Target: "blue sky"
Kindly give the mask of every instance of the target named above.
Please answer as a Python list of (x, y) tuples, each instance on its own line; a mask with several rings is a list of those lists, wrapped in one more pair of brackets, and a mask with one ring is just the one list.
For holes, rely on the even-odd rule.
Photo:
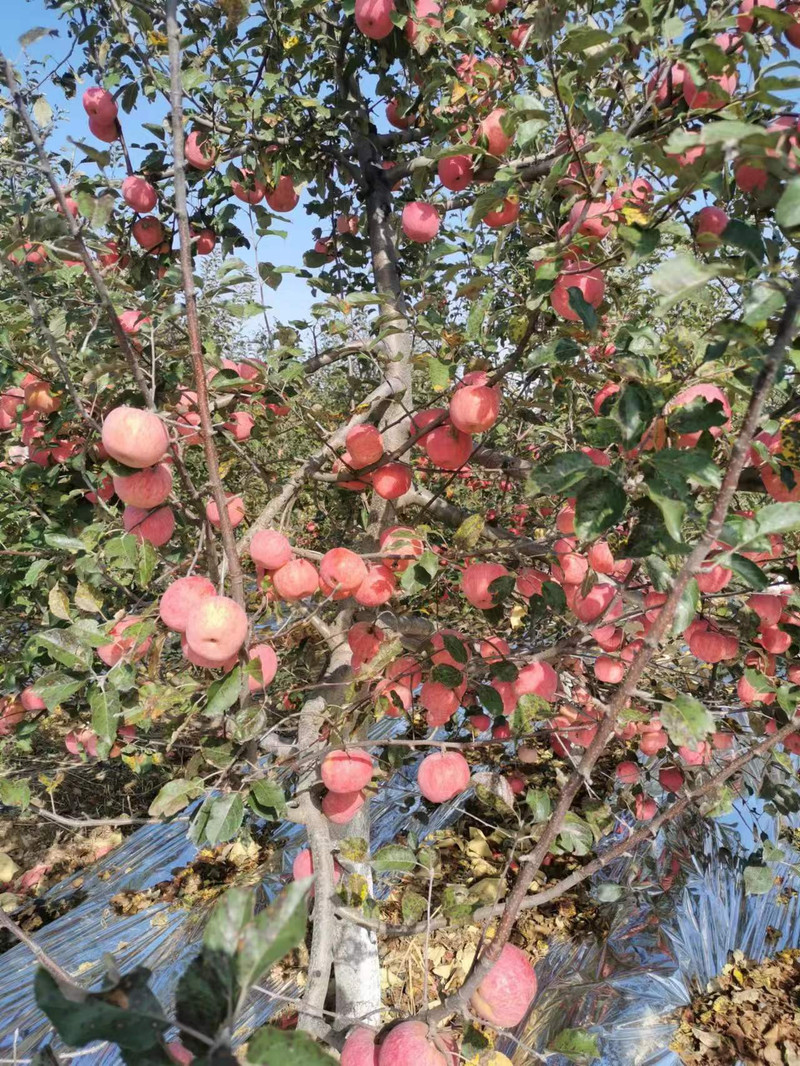
[[(43, 0), (5, 0), (0, 25), (0, 48), (6, 56), (21, 67), (25, 64), (25, 55), (19, 43), (20, 36), (37, 26), (59, 30), (59, 37), (44, 37), (30, 46), (27, 53), (30, 58), (40, 60), (50, 57), (58, 62), (70, 50), (65, 23), (60, 22), (55, 12), (46, 9)], [(321, 224), (319, 219), (306, 215), (301, 204), (291, 213), (291, 225), (280, 224), (277, 228), (289, 230), (286, 240), (276, 237), (262, 239), (259, 248), (261, 257), (278, 265), (302, 266), (302, 255), (313, 246), (312, 228)], [(282, 322), (305, 317), (314, 301), (305, 281), (287, 273), (277, 291), (264, 287), (264, 300), (268, 307), (272, 307), (271, 319), (279, 318)], [(73, 155), (76, 150), (67, 143), (69, 137), (105, 148), (101, 142), (95, 142), (88, 130), (87, 118), (80, 103), (81, 88), (75, 100), (67, 100), (59, 89), (52, 86), (45, 92), (52, 105), (66, 111), (65, 121), (52, 135), (51, 145), (56, 148), (64, 147)], [(166, 102), (150, 105), (146, 102), (129, 116), (122, 116), (123, 126), (133, 126), (134, 122), (161, 122), (166, 110)], [(245, 211), (239, 222), (244, 233), (249, 235), (250, 227)], [(255, 263), (254, 256), (244, 250), (239, 253), (246, 262)], [(90, 173), (94, 164), (88, 163), (83, 169)], [(136, 166), (135, 150), (131, 155)]]

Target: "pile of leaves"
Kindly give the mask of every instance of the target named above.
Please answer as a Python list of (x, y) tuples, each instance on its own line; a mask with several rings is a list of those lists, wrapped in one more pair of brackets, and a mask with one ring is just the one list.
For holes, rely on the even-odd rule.
[(670, 1046), (687, 1066), (735, 1066), (739, 1061), (746, 1066), (798, 1066), (800, 1062), (800, 950), (786, 950), (761, 963), (750, 960), (736, 950), (720, 975), (711, 981), (679, 1014), (680, 1027)]

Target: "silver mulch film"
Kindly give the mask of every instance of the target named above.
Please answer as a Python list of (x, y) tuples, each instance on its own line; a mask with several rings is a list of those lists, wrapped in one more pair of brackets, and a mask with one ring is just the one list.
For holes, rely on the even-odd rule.
[[(664, 828), (656, 843), (604, 870), (597, 880), (626, 886), (621, 900), (609, 905), (610, 933), (604, 942), (588, 937), (553, 944), (547, 957), (537, 965), (540, 993), (524, 1032), (506, 1036), (498, 1046), (516, 1062), (568, 1066), (568, 1058), (545, 1051), (552, 1038), (564, 1028), (583, 1029), (598, 1035), (604, 1066), (676, 1066), (678, 1060), (668, 1049), (672, 1028), (666, 1017), (689, 999), (692, 983), (704, 984), (724, 967), (729, 950), (737, 947), (755, 959), (764, 956), (767, 927), (782, 933), (770, 950), (800, 945), (800, 895), (786, 905), (776, 902), (777, 888), (765, 896), (745, 897), (742, 888), (742, 862), (752, 848), (753, 801), (736, 803), (733, 814), (710, 825), (693, 818)], [(176, 905), (156, 904), (137, 914), (119, 917), (110, 906), (111, 897), (122, 891), (140, 891), (170, 877), (173, 870), (191, 861), (197, 851), (186, 839), (186, 822), (142, 827), (81, 877), (84, 901), (36, 934), (36, 939), (53, 958), (87, 985), (103, 973), (102, 956), (110, 952), (123, 972), (143, 963), (153, 971), (153, 988), (163, 1003), (171, 1005), (175, 982), (198, 947), (206, 912), (194, 913)], [(0, 1063), (24, 1060), (51, 1037), (49, 1026), (33, 1001), (31, 986), (34, 969), (30, 954), (20, 945), (0, 956)], [(411, 769), (405, 769), (372, 800), (373, 849), (393, 840), (398, 832), (414, 830), (421, 836), (458, 818), (455, 805), (441, 805), (426, 823), (414, 817), (419, 805)], [(241, 1038), (283, 1005), (282, 1000), (256, 993), (237, 1035)], [(276, 839), (285, 842), (283, 869), (288, 872), (303, 835), (298, 827), (287, 824), (275, 828)], [(120, 1060), (114, 1048), (107, 1047), (80, 1056), (78, 1066), (107, 1066)], [(280, 998), (296, 994), (292, 982), (263, 984)], [(758, 804), (758, 830), (774, 835), (775, 825)], [(48, 891), (47, 899), (68, 897), (74, 877)], [(675, 856), (680, 868), (672, 887), (665, 891), (662, 882)], [(268, 899), (279, 890), (281, 878), (270, 877), (262, 886)], [(398, 730), (399, 723), (384, 722), (373, 739)], [(785, 889), (791, 885), (789, 867), (781, 867)]]

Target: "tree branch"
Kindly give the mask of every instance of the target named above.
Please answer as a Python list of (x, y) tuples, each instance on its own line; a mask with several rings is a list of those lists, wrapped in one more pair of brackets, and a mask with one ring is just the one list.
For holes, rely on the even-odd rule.
[(233, 599), (245, 610), (246, 604), (242, 570), (227, 506), (227, 500), (220, 476), (218, 455), (214, 441), (200, 331), (191, 254), (191, 240), (187, 206), (187, 188), (185, 166), (181, 71), (180, 30), (177, 17), (178, 0), (166, 0), (166, 24), (169, 52), (171, 117), (174, 164), (174, 195), (180, 245), (179, 252), (185, 302), (185, 309), (190, 351), (201, 431), (212, 494), (218, 510), (221, 536), (227, 562)]

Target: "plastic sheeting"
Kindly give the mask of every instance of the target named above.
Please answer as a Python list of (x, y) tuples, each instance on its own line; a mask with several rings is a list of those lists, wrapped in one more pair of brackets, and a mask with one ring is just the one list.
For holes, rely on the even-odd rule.
[[(743, 814), (752, 815), (752, 802), (737, 804), (731, 817), (709, 825), (696, 818), (667, 828), (648, 857), (656, 874), (667, 869), (666, 859), (677, 856), (680, 866), (675, 889), (665, 893), (658, 883), (639, 876), (622, 902), (614, 905), (609, 934), (605, 942), (587, 939), (556, 944), (537, 968), (541, 991), (523, 1036), (505, 1041), (502, 1049), (517, 1062), (536, 1062), (561, 1029), (579, 1029), (597, 1036), (602, 1066), (679, 1066), (679, 1058), (668, 1048), (676, 1026), (668, 1018), (724, 968), (732, 949), (758, 960), (781, 949), (800, 946), (800, 894), (783, 903), (777, 897), (793, 887), (800, 890), (800, 880), (787, 867), (781, 867), (782, 884), (764, 895), (746, 896), (743, 890), (743, 865), (752, 847)], [(570, 1066), (567, 1057), (552, 1053), (546, 1054), (547, 1066)], [(774, 838), (775, 822), (762, 813), (759, 827)], [(601, 880), (625, 883), (619, 863), (613, 877), (606, 871)], [(786, 862), (797, 863), (800, 855), (789, 852)]]
[[(800, 896), (787, 904), (777, 902), (777, 888), (765, 896), (745, 897), (742, 888), (742, 863), (753, 843), (749, 828), (754, 817), (751, 805), (735, 807), (733, 815), (710, 826), (694, 818), (666, 827), (654, 845), (605, 869), (598, 880), (626, 886), (619, 902), (604, 905), (611, 920), (605, 941), (588, 937), (553, 944), (547, 957), (537, 965), (540, 993), (524, 1033), (505, 1037), (499, 1046), (517, 1062), (567, 1066), (569, 1059), (546, 1050), (553, 1037), (564, 1028), (582, 1029), (598, 1035), (602, 1066), (677, 1066), (677, 1057), (667, 1050), (673, 1029), (667, 1015), (690, 1000), (692, 984), (704, 984), (724, 967), (728, 951), (736, 947), (756, 959), (766, 954), (765, 935), (768, 926), (781, 933), (769, 950), (800, 945)], [(143, 827), (82, 876), (84, 901), (36, 934), (37, 941), (59, 963), (89, 987), (103, 973), (102, 956), (111, 952), (122, 971), (144, 964), (153, 971), (153, 988), (163, 1003), (171, 1004), (175, 982), (198, 947), (207, 913), (159, 903), (133, 915), (119, 916), (110, 908), (111, 897), (121, 891), (141, 891), (171, 876), (173, 869), (191, 862), (197, 851), (186, 837), (186, 822)], [(49, 1037), (51, 1029), (32, 999), (31, 982), (34, 969), (30, 954), (20, 945), (0, 956), (0, 1060), (25, 1059)], [(415, 817), (420, 804), (416, 788), (410, 788), (413, 769), (405, 769), (386, 784), (372, 802), (372, 849), (393, 840), (399, 831), (415, 831), (421, 838), (458, 818), (458, 804), (442, 805), (424, 820)], [(242, 1039), (254, 1027), (263, 1023), (297, 991), (292, 983), (263, 982), (269, 994), (255, 994), (236, 1034)], [(275, 828), (275, 840), (283, 844), (285, 872), (302, 841), (302, 828), (286, 823)], [(80, 1056), (80, 1066), (108, 1066), (119, 1061), (115, 1048), (105, 1047)], [(665, 892), (660, 883), (674, 855), (681, 866), (674, 888)], [(70, 879), (46, 893), (49, 899), (61, 899), (73, 892)], [(280, 889), (281, 878), (272, 876), (262, 884), (268, 899)], [(760, 809), (758, 829), (775, 831), (774, 823)], [(629, 829), (622, 823), (606, 844), (613, 844)], [(395, 732), (397, 723), (386, 723), (379, 735)], [(784, 886), (793, 880), (786, 866)]]

